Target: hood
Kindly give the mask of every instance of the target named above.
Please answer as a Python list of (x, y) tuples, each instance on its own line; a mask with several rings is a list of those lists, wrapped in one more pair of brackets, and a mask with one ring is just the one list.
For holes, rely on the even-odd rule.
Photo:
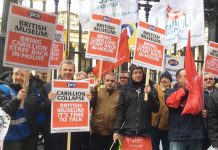
[[(130, 75), (128, 81), (128, 85), (133, 88), (136, 89), (140, 88), (144, 88), (145, 84), (146, 75), (144, 74), (143, 67), (134, 65), (135, 64), (132, 64), (129, 69), (130, 69)], [(141, 81), (139, 82), (135, 82), (132, 78), (132, 74), (135, 69), (139, 69), (142, 70), (143, 74), (143, 77)]]

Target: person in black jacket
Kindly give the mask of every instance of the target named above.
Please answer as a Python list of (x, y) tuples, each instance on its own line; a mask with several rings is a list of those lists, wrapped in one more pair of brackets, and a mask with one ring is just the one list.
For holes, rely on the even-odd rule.
[[(49, 84), (45, 84), (43, 89), (41, 93), (43, 95), (47, 98), (46, 99), (41, 105), (41, 108), (44, 109), (46, 116), (45, 128), (46, 132), (45, 133), (44, 150), (66, 150), (67, 148), (67, 133), (51, 133), (51, 127), (50, 129), (51, 123), (51, 100), (57, 95), (52, 91), (51, 87), (51, 83), (47, 83)], [(73, 61), (69, 60), (63, 60), (60, 65), (59, 76), (60, 74), (59, 79), (64, 80), (72, 80), (74, 76), (75, 70), (75, 65)], [(83, 145), (81, 144), (83, 141), (81, 134), (82, 133), (76, 132), (72, 133), (71, 134), (71, 149), (74, 150), (80, 150)]]
[[(139, 141), (144, 141), (144, 144), (145, 143), (143, 148), (146, 150), (150, 150), (152, 146), (151, 141), (151, 113), (154, 112), (158, 112), (159, 108), (159, 102), (157, 97), (157, 93), (152, 84), (145, 86), (145, 76), (143, 73), (143, 68), (138, 66), (132, 65), (130, 69), (130, 80), (127, 86), (126, 86), (121, 90), (120, 95), (119, 101), (117, 109), (117, 113), (116, 120), (114, 126), (114, 133), (113, 138), (115, 142), (118, 139), (120, 134), (124, 135), (123, 136), (122, 141), (122, 148), (125, 149), (127, 145), (123, 143), (128, 143), (128, 139)], [(146, 92), (148, 95), (148, 100), (146, 101), (144, 100), (144, 96)], [(137, 147), (137, 143), (136, 145), (132, 144), (132, 149), (138, 148)]]
[(205, 139), (204, 126), (203, 119), (203, 115), (200, 113), (196, 115), (190, 114), (186, 114), (182, 115), (182, 112), (186, 104), (189, 92), (187, 88), (186, 87), (186, 77), (185, 70), (181, 69), (177, 71), (176, 76), (178, 83), (176, 83), (172, 89), (167, 90), (165, 95), (166, 103), (169, 108), (169, 120), (168, 125), (169, 129), (168, 136), (170, 144), (170, 150), (202, 150), (203, 148), (203, 140)]
[(208, 103), (208, 131), (210, 142), (215, 149), (216, 150), (218, 150), (218, 89), (214, 90), (214, 91), (209, 98)]

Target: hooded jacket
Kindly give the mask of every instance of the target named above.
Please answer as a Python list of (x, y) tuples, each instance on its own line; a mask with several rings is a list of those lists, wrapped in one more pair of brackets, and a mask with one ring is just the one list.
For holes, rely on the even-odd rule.
[(117, 109), (117, 113), (116, 120), (114, 126), (114, 132), (117, 133), (122, 133), (123, 135), (132, 136), (136, 135), (139, 136), (146, 136), (151, 135), (151, 113), (153, 112), (157, 112), (159, 109), (159, 102), (157, 99), (157, 93), (153, 86), (153, 82), (150, 82), (151, 91), (152, 92), (148, 94), (148, 101), (145, 101), (144, 98), (145, 76), (143, 73), (143, 78), (140, 82), (136, 82), (132, 80), (132, 74), (135, 69), (143, 69), (141, 68), (132, 67), (130, 73), (129, 83), (121, 90), (120, 95), (119, 101)]

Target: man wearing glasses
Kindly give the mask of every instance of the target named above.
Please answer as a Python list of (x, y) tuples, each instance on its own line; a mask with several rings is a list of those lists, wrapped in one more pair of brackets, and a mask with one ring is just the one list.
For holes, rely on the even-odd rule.
[(124, 86), (127, 85), (129, 76), (128, 72), (121, 72), (119, 75), (118, 88), (119, 89), (120, 89)]
[[(215, 84), (214, 75), (210, 73), (205, 73), (204, 76), (204, 109), (202, 113), (203, 113), (203, 117), (204, 117), (206, 122), (207, 122), (208, 112), (207, 113), (208, 108), (208, 104), (209, 96), (213, 93), (215, 88)], [(209, 139), (208, 137), (207, 126), (204, 128), (206, 128), (205, 132), (206, 136), (206, 139), (204, 141), (204, 150), (208, 150), (207, 149), (210, 145)], [(208, 123), (204, 124), (207, 125), (207, 124)]]

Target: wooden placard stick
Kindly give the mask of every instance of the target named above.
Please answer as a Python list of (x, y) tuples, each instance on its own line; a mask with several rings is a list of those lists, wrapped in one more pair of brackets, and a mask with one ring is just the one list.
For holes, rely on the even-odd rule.
[[(25, 76), (24, 81), (22, 86), (24, 86), (22, 88), (26, 91), (28, 91), (29, 82), (30, 74), (30, 73), (27, 69), (25, 72)], [(24, 105), (24, 101), (22, 101), (20, 105), (20, 107), (23, 107)]]
[[(147, 68), (146, 73), (146, 81), (145, 86), (148, 85), (149, 85), (150, 75), (150, 69)], [(147, 101), (148, 99), (148, 94), (146, 92), (144, 96), (144, 101)]]
[(67, 150), (70, 150), (71, 144), (71, 132), (68, 132), (67, 135)]
[(47, 75), (47, 83), (50, 83), (52, 78), (52, 70), (48, 70)]

